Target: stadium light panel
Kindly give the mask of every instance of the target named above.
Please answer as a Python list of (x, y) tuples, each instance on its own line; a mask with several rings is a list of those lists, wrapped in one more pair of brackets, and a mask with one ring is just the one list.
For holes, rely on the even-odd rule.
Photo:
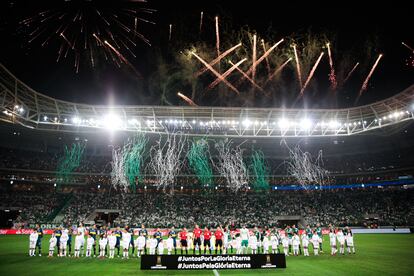
[(300, 123), (300, 128), (304, 130), (309, 130), (312, 126), (312, 121), (310, 119), (304, 118), (306, 119), (302, 119), (302, 121)]
[(81, 121), (79, 117), (73, 117), (72, 120), (73, 123), (76, 124), (80, 124)]
[(113, 130), (117, 130), (121, 128), (122, 126), (122, 121), (118, 115), (114, 114), (110, 114), (106, 115), (104, 120), (105, 128), (112, 131)]
[(279, 128), (284, 129), (288, 129), (290, 124), (290, 122), (288, 120), (284, 119), (280, 119), (278, 122), (278, 124)]

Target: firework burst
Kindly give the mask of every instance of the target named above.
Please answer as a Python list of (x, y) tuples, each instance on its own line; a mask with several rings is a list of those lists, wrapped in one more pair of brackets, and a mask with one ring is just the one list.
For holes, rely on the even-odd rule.
[(93, 0), (76, 1), (72, 0), (56, 0), (45, 9), (41, 10), (36, 14), (21, 21), (19, 26), (28, 33), (28, 44), (39, 43), (42, 47), (59, 45), (57, 53), (57, 62), (69, 56), (73, 56), (75, 72), (79, 72), (80, 60), (87, 60), (92, 68), (96, 66), (96, 61), (102, 57), (118, 66), (124, 64), (131, 66), (126, 57), (135, 57), (133, 49), (140, 40), (150, 45), (149, 40), (138, 30), (141, 23), (154, 23), (144, 18), (146, 14), (152, 14), (155, 10), (143, 8), (139, 5), (144, 1), (126, 1), (108, 2)]

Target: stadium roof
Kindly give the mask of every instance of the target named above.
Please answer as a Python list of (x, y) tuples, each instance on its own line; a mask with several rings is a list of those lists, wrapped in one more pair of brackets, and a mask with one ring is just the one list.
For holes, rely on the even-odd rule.
[(0, 63), (0, 95), (1, 107), (0, 120), (17, 124), (36, 129), (69, 132), (93, 132), (99, 129), (126, 131), (137, 131), (155, 133), (165, 133), (180, 132), (184, 134), (196, 136), (231, 137), (299, 137), (322, 136), (347, 136), (414, 120), (414, 84), (395, 96), (371, 104), (351, 108), (337, 109), (310, 109), (213, 107), (157, 106), (107, 106), (82, 104), (58, 100), (35, 91), (18, 79)]

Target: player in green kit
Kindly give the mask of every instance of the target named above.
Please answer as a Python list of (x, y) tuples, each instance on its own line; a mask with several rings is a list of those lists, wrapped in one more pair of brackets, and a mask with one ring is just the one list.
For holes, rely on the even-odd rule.
[(293, 234), (293, 230), (289, 224), (285, 229), (285, 234), (288, 238), (289, 242), (289, 253), (292, 253), (292, 242)]
[(319, 244), (320, 252), (323, 253), (322, 242), (323, 240), (322, 229), (319, 222), (318, 224), (317, 222), (316, 232), (319, 237), (321, 242)]
[(261, 242), (262, 238), (262, 234), (258, 228), (256, 226), (254, 229), (254, 235), (256, 236), (257, 240), (257, 253), (260, 253)]

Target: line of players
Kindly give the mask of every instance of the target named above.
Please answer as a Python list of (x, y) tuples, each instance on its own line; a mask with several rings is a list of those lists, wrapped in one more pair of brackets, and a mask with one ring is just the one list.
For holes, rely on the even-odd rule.
[[(143, 254), (164, 254), (164, 249), (167, 249), (167, 254), (178, 254), (177, 249), (180, 248), (180, 254), (188, 254), (192, 248), (194, 254), (214, 254), (247, 254), (249, 247), (252, 254), (263, 253), (279, 253), (279, 245), (282, 245), (283, 253), (287, 256), (292, 254), (296, 256), (302, 254), (302, 247), (304, 256), (309, 256), (309, 250), (312, 245), (314, 256), (322, 252), (322, 228), (318, 225), (313, 229), (308, 225), (299, 235), (299, 230), (295, 225), (286, 227), (283, 232), (278, 229), (265, 227), (261, 232), (256, 226), (252, 232), (244, 226), (238, 231), (232, 231), (227, 227), (218, 227), (213, 231), (208, 227), (201, 229), (197, 224), (191, 233), (185, 227), (178, 231), (173, 227), (168, 231), (168, 238), (164, 241), (162, 233), (158, 228), (151, 237), (143, 224), (134, 240), (134, 231), (127, 226), (122, 229), (118, 226), (113, 232), (105, 227), (99, 229), (95, 226), (86, 229), (81, 223), (76, 229), (71, 228), (67, 229), (62, 227), (56, 229), (49, 240), (49, 257), (53, 257), (56, 247), (58, 256), (72, 256), (72, 236), (75, 236), (74, 257), (79, 258), (85, 252), (85, 257), (96, 257), (99, 248), (99, 257), (105, 257), (114, 258), (116, 250), (118, 258), (122, 247), (122, 258), (129, 258), (129, 249), (139, 257)], [(339, 253), (344, 255), (346, 246), (349, 254), (355, 252), (353, 234), (350, 228), (336, 229), (330, 226), (329, 238), (332, 256), (337, 253), (337, 240), (339, 244)], [(29, 256), (35, 256), (36, 249), (38, 249), (38, 255), (41, 256), (41, 247), (43, 235), (43, 231), (38, 225), (30, 235)]]

